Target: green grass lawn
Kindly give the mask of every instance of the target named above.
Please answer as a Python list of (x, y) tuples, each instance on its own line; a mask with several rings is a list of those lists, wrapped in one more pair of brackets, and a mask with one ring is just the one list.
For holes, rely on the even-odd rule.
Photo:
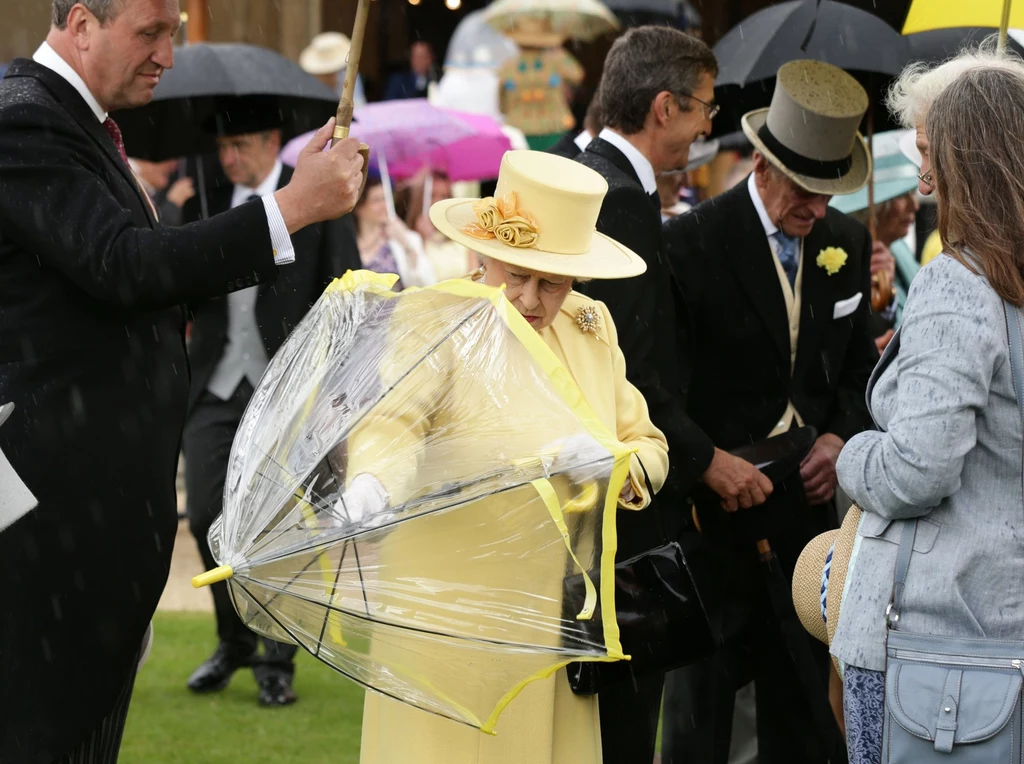
[(137, 678), (121, 753), (120, 764), (278, 764), (295, 761), (304, 764), (354, 764), (358, 763), (363, 690), (300, 649), (295, 684), (299, 701), (290, 707), (266, 709), (257, 705), (257, 689), (250, 670), (238, 671), (226, 691), (205, 695), (194, 695), (184, 686), (189, 674), (212, 653), (216, 643), (213, 615), (160, 612), (154, 621), (155, 639), (151, 657)]

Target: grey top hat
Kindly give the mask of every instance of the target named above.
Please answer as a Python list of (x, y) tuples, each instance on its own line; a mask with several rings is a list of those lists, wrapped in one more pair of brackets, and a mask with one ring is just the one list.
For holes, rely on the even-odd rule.
[(814, 60), (799, 60), (789, 62), (780, 67), (770, 108), (748, 112), (742, 119), (743, 130), (759, 152), (798, 185), (809, 192), (830, 195), (848, 194), (863, 188), (871, 174), (871, 158), (858, 127), (868, 107), (868, 94), (853, 77), (838, 67)]

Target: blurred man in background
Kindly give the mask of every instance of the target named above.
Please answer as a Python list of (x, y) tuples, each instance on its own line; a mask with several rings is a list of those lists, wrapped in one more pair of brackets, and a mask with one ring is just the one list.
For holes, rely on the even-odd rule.
[[(194, 321), (189, 351), (192, 379), (184, 437), (187, 508), (190, 527), (207, 570), (218, 566), (206, 538), (211, 525), (220, 513), (231, 445), (247, 405), (271, 357), (334, 278), (361, 267), (351, 224), (344, 218), (307, 227), (292, 237), (297, 262), (281, 273), (273, 287), (251, 286), (222, 297), (195, 302), (190, 306)], [(291, 180), (293, 171), (280, 163), (282, 114), (274, 98), (251, 97), (234, 99), (216, 115), (208, 129), (216, 133), (221, 166), (231, 184), (208, 190), (209, 212), (215, 215), (274, 194)], [(237, 668), (252, 666), (259, 689), (259, 703), (264, 706), (284, 706), (297, 700), (292, 684), (296, 646), (258, 637), (243, 624), (231, 601), (226, 582), (212, 585), (219, 643), (213, 655), (200, 665), (187, 682), (192, 692), (203, 693), (224, 690)], [(195, 199), (185, 206), (185, 223), (202, 219), (200, 206)]]
[(171, 182), (179, 167), (179, 161), (174, 159), (157, 162), (151, 162), (131, 157), (129, 163), (156, 208), (160, 222), (164, 225), (177, 226), (182, 223), (182, 209), (185, 203), (195, 195), (194, 183), (190, 177), (186, 176), (177, 177)]
[(429, 43), (421, 40), (413, 43), (410, 47), (410, 66), (409, 70), (392, 74), (388, 80), (384, 100), (393, 100), (417, 98), (426, 98), (429, 84), (437, 81), (437, 76), (434, 66), (434, 54)]

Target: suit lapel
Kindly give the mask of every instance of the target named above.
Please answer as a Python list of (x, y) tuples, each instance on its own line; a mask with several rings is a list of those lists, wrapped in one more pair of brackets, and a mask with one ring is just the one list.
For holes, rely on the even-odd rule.
[(643, 189), (642, 183), (631, 163), (625, 155), (616, 147), (600, 138), (596, 138), (587, 145), (586, 151), (601, 157), (610, 162), (624, 174), (630, 178), (639, 188)]
[(772, 252), (759, 217), (749, 196), (746, 182), (742, 182), (728, 193), (733, 195), (729, 200), (735, 211), (735, 217), (730, 218), (730, 230), (723, 233), (732, 244), (722, 247), (731, 269), (761, 318), (788, 371), (790, 364), (789, 322), (785, 299), (778, 277)]
[(12, 65), (5, 77), (31, 77), (41, 82), (54, 96), (71, 117), (83, 128), (100, 150), (121, 174), (137, 196), (151, 227), (158, 225), (153, 213), (151, 202), (142, 195), (146, 193), (140, 186), (130, 168), (125, 165), (106, 130), (86, 102), (70, 83), (48, 68), (30, 60), (19, 60)]

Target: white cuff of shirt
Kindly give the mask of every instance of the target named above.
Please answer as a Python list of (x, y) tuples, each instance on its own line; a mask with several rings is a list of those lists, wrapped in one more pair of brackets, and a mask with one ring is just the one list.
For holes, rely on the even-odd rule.
[(269, 194), (262, 198), (269, 226), (275, 264), (279, 266), (293, 263), (295, 259), (295, 252), (284, 220), (274, 194)]

